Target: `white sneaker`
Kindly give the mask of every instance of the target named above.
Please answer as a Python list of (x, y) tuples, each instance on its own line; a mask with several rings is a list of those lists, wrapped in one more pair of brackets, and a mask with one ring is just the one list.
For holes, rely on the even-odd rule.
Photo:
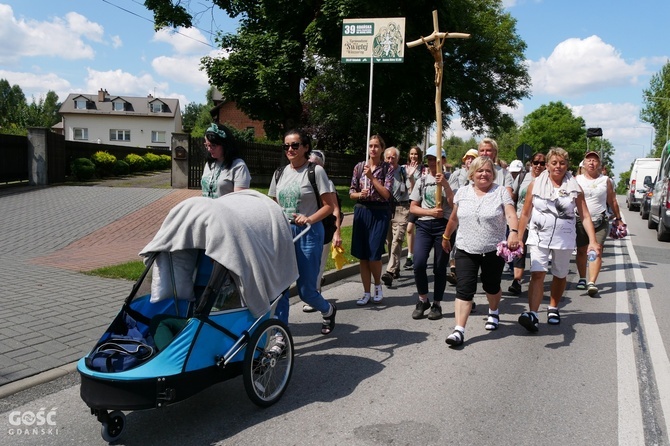
[(375, 285), (375, 294), (373, 298), (373, 303), (377, 304), (380, 303), (383, 299), (382, 285), (381, 284), (379, 285)]
[(363, 306), (367, 305), (371, 298), (371, 296), (369, 293), (365, 293), (363, 296), (363, 297), (356, 301), (356, 304), (359, 306)]

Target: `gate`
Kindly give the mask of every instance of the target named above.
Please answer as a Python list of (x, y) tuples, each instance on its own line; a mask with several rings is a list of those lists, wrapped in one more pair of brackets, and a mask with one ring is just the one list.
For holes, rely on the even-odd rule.
[(12, 183), (22, 184), (28, 183), (29, 179), (28, 146), (27, 136), (10, 135), (6, 134), (0, 134), (0, 147), (2, 147), (3, 161), (0, 165), (0, 185), (4, 185)]

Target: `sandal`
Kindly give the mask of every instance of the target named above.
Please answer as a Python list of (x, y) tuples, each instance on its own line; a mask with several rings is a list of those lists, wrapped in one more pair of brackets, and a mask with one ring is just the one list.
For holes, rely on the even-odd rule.
[(485, 329), (489, 331), (493, 331), (498, 329), (499, 323), (499, 314), (495, 314), (489, 313), (487, 322), (485, 324)]
[(337, 309), (335, 305), (331, 303), (332, 309), (331, 315), (327, 317), (325, 315), (323, 318), (322, 326), (321, 330), (321, 334), (327, 335), (331, 333), (335, 326), (335, 320)]
[(453, 346), (459, 346), (463, 344), (464, 340), (464, 333), (459, 330), (454, 330), (446, 339), (445, 341), (448, 345)]
[(560, 317), (559, 310), (557, 309), (547, 309), (547, 323), (551, 325), (556, 325), (560, 324)]

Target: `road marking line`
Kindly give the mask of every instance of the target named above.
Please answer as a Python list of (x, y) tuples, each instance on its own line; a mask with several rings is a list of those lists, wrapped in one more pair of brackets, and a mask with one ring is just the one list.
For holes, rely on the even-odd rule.
[(616, 291), (615, 295), (616, 309), (616, 322), (615, 327), (616, 333), (618, 404), (618, 445), (644, 445), (645, 441), (639, 390), (639, 379), (638, 379), (628, 298), (627, 285), (621, 243), (615, 242)]
[(670, 432), (670, 361), (668, 357), (652, 307), (649, 294), (639, 265), (639, 261), (636, 254), (630, 237), (625, 237), (626, 244), (633, 267), (631, 269), (634, 275), (643, 327), (650, 358), (663, 414), (661, 414), (665, 423), (665, 432)]

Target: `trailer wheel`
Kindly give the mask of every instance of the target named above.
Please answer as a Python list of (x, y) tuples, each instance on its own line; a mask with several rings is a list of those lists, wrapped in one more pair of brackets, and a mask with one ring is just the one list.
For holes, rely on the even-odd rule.
[(103, 422), (101, 428), (101, 435), (104, 440), (111, 443), (119, 439), (122, 434), (125, 427), (126, 422), (126, 418), (124, 413), (120, 411), (114, 411), (109, 414), (108, 418), (108, 422)]
[(270, 319), (263, 322), (253, 333), (247, 345), (244, 359), (243, 378), (246, 393), (253, 403), (261, 407), (267, 407), (278, 401), (286, 389), (292, 373), (294, 354), (292, 336), (287, 326), (282, 322), (276, 319)]

